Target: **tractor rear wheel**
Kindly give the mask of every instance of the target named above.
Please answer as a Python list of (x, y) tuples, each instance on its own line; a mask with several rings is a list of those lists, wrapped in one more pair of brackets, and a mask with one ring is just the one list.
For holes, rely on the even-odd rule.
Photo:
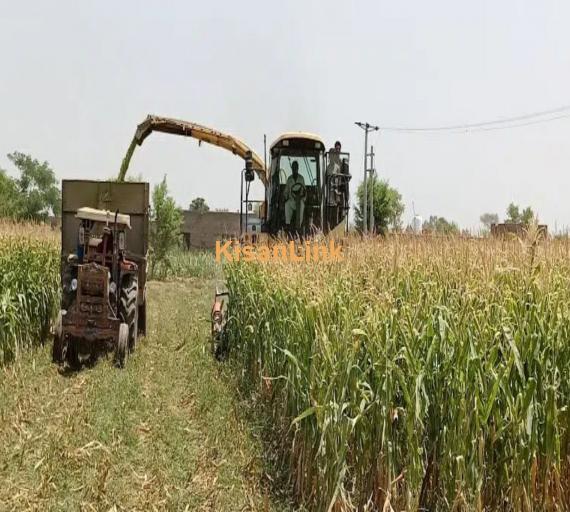
[(119, 317), (122, 323), (127, 324), (129, 332), (128, 339), (128, 348), (130, 352), (134, 352), (138, 335), (138, 280), (137, 276), (133, 275), (126, 278), (121, 289), (119, 309)]
[(63, 336), (62, 318), (66, 311), (60, 310), (54, 327), (54, 335), (52, 351), (52, 361), (60, 365), (64, 363), (64, 356), (63, 349), (64, 351)]
[(124, 368), (127, 362), (129, 350), (128, 349), (129, 329), (127, 323), (121, 323), (119, 328), (119, 332), (117, 344), (115, 352), (115, 365), (120, 368)]

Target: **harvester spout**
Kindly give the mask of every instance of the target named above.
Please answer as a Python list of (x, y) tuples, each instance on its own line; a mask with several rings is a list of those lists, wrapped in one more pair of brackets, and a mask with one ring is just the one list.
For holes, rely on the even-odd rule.
[(132, 156), (137, 145), (141, 145), (148, 136), (154, 131), (189, 137), (223, 148), (245, 159), (251, 154), (254, 170), (265, 186), (267, 182), (266, 169), (263, 160), (247, 145), (235, 137), (212, 129), (196, 123), (170, 118), (149, 115), (143, 122), (138, 125), (135, 134), (123, 159), (118, 178), (119, 183), (124, 181)]

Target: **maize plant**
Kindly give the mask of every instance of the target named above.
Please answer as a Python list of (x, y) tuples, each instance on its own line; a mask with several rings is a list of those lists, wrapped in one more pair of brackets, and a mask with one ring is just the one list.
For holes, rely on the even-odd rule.
[(531, 242), (412, 237), (350, 243), (345, 260), (337, 263), (232, 263), (225, 267), (231, 299), (229, 324), (233, 355), (243, 367), (243, 377), (268, 406), (296, 498), (312, 510), (499, 510), (503, 511), (570, 510), (570, 253), (568, 241)]
[(36, 237), (38, 229), (32, 227), (3, 224), (0, 228), (0, 366), (17, 358), (22, 351), (43, 342), (48, 338), (50, 322), (59, 305), (59, 248), (53, 237), (45, 236)]

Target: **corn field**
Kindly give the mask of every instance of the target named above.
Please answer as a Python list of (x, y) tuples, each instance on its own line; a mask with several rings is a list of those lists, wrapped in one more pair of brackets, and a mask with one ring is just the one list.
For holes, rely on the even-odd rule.
[(352, 242), (342, 263), (232, 263), (225, 268), (231, 295), (230, 319), (233, 353), (244, 369), (244, 380), (269, 408), (296, 498), (312, 510), (499, 510), (503, 511), (570, 510), (570, 247), (567, 241), (534, 242), (419, 238)]
[(196, 278), (212, 278), (220, 274), (221, 270), (220, 266), (215, 260), (211, 252), (190, 250), (192, 251), (175, 248), (169, 252), (164, 260), (149, 266), (153, 271), (149, 272), (150, 279), (165, 280)]
[(0, 366), (16, 359), (22, 351), (48, 340), (50, 322), (59, 304), (59, 246), (54, 235), (48, 228), (30, 225), (2, 223), (0, 227)]

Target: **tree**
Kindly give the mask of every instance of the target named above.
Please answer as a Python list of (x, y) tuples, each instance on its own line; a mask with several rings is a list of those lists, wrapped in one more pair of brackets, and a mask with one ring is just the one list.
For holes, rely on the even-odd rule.
[(200, 213), (204, 213), (209, 211), (210, 209), (206, 202), (204, 198), (200, 197), (196, 197), (191, 201), (189, 209), (191, 211), (195, 211)]
[(18, 152), (13, 152), (7, 156), (20, 173), (20, 177), (13, 180), (18, 194), (17, 201), (18, 205), (18, 218), (34, 220), (46, 220), (49, 214), (59, 215), (61, 207), (61, 194), (54, 172), (46, 160), (42, 163), (28, 155)]
[(7, 174), (4, 170), (0, 169), (0, 217), (7, 217), (17, 219), (20, 217), (21, 207), (17, 185), (15, 180), (9, 176)]
[(525, 207), (521, 213), (519, 206), (511, 202), (507, 208), (507, 217), (504, 222), (511, 223), (518, 223), (522, 224), (526, 226), (530, 225), (535, 219), (535, 214), (530, 206)]
[(422, 228), (424, 232), (440, 234), (447, 235), (454, 235), (459, 234), (460, 230), (458, 224), (452, 221), (449, 221), (443, 217), (439, 217), (435, 215), (431, 215), (428, 220), (424, 221)]
[(535, 215), (531, 207), (529, 206), (522, 211), (521, 216), (521, 223), (525, 225), (525, 226), (529, 226), (534, 220), (535, 219)]
[(483, 225), (484, 225), (486, 229), (490, 229), (492, 224), (498, 224), (499, 222), (499, 218), (498, 214), (494, 213), (484, 213), (480, 216), (480, 220)]
[[(370, 201), (370, 197), (371, 185), (373, 189), (374, 232), (384, 234), (389, 228), (398, 229), (401, 227), (401, 218), (404, 211), (404, 205), (400, 193), (394, 188), (390, 187), (387, 181), (374, 178), (368, 181), (368, 192)], [(364, 202), (364, 185), (362, 182), (357, 189), (357, 205), (355, 205), (355, 223), (358, 230), (362, 231), (364, 224), (363, 220)]]
[(520, 211), (518, 205), (514, 204), (515, 203), (510, 203), (507, 208), (507, 212), (506, 210), (507, 216), (504, 222), (511, 223), (519, 223), (521, 219), (521, 216)]
[(153, 208), (152, 212), (151, 245), (153, 253), (151, 268), (151, 275), (155, 275), (155, 269), (157, 264), (163, 264), (169, 267), (169, 261), (168, 259), (169, 251), (178, 246), (180, 242), (180, 231), (182, 220), (182, 215), (180, 210), (176, 205), (174, 200), (168, 193), (168, 188), (165, 176), (160, 184), (156, 185), (153, 189), (152, 198)]

